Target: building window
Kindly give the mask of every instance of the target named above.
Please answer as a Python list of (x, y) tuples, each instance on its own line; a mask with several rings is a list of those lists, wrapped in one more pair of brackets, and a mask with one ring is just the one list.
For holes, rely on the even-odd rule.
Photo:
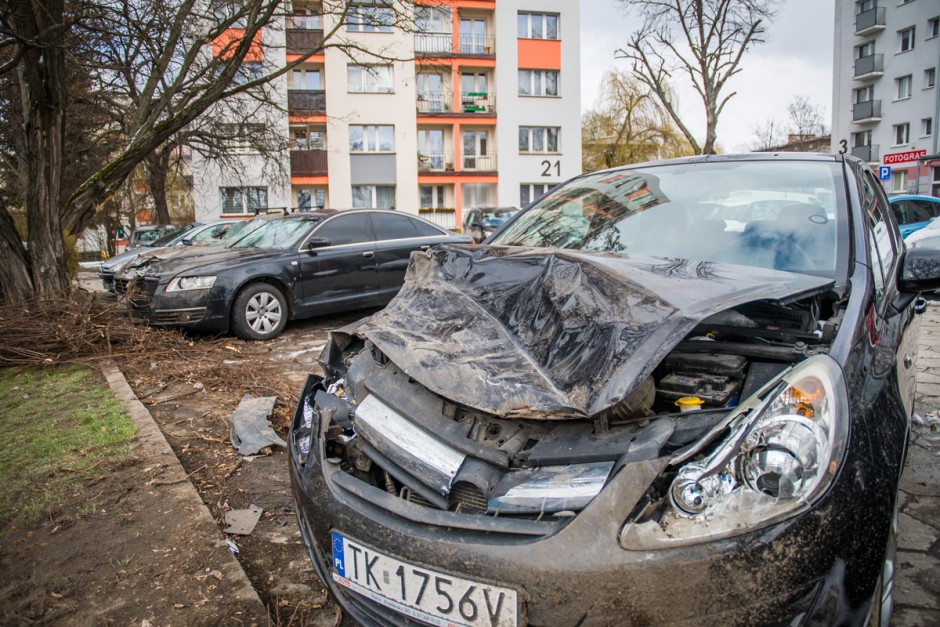
[(895, 141), (895, 145), (901, 145), (909, 143), (910, 127), (909, 123), (894, 125)]
[(296, 194), (297, 202), (297, 207), (299, 211), (309, 211), (314, 208), (319, 209), (325, 208), (326, 204), (326, 188), (313, 188), (311, 189), (298, 189)]
[(394, 152), (394, 126), (390, 125), (349, 125), (350, 152), (356, 153), (371, 152), (383, 152), (387, 153)]
[(940, 17), (935, 17), (928, 20), (927, 33), (927, 39), (937, 37), (940, 33)]
[(855, 104), (870, 102), (873, 98), (873, 86), (869, 85), (855, 90)]
[(318, 90), (322, 89), (321, 82), (321, 72), (318, 70), (312, 70), (296, 69), (292, 71), (292, 83), (291, 88), (295, 90)]
[(473, 184), (465, 183), (461, 186), (462, 200), (462, 208), (469, 209), (479, 207), (490, 207), (495, 206), (496, 190), (496, 185), (486, 184)]
[(393, 15), (392, 8), (379, 6), (354, 6), (348, 10), (346, 23), (348, 32), (379, 32), (388, 33), (392, 32)]
[(909, 75), (896, 79), (897, 93), (897, 98), (898, 100), (910, 98), (912, 90), (912, 76), (910, 75)]
[(310, 10), (310, 9), (294, 8), (293, 15), (291, 21), (291, 28), (309, 30), (318, 30), (322, 29), (322, 22), (321, 15)]
[(897, 170), (892, 173), (892, 193), (902, 193), (907, 191), (907, 170)]
[(325, 130), (310, 129), (303, 127), (291, 127), (292, 149), (304, 151), (309, 150), (324, 150), (326, 146), (325, 134)]
[(417, 33), (452, 34), (452, 24), (451, 11), (450, 7), (438, 6), (423, 6), (416, 9), (415, 18), (416, 16), (415, 29)]
[(933, 118), (923, 118), (922, 121), (922, 137), (928, 137), (932, 136), (933, 132)]
[(393, 93), (393, 71), (391, 65), (374, 65), (370, 66), (356, 65), (348, 65), (347, 70), (347, 84), (349, 93)]
[(526, 13), (520, 12), (517, 19), (518, 27), (518, 37), (522, 39), (540, 39), (557, 40), (559, 37), (558, 22), (560, 17), (556, 14)]
[(547, 192), (550, 186), (545, 184), (521, 184), (520, 189), (520, 207), (524, 207), (537, 200)]
[(220, 187), (222, 213), (230, 215), (250, 215), (266, 211), (268, 207), (267, 187)]
[[(231, 81), (237, 85), (241, 85), (245, 83), (259, 79), (263, 74), (263, 65), (261, 61), (243, 61), (236, 71)], [(225, 63), (220, 63), (216, 68), (216, 76), (219, 77), (225, 68)]]
[(519, 153), (557, 153), (559, 150), (559, 139), (560, 129), (557, 127), (519, 127)]
[(425, 209), (434, 209), (446, 207), (445, 200), (445, 187), (442, 185), (424, 185), (419, 186), (420, 208)]
[(899, 39), (899, 52), (906, 52), (914, 49), (915, 41), (914, 42), (915, 34), (915, 27), (911, 27), (900, 31), (898, 31)]
[(936, 85), (936, 68), (930, 68), (924, 71), (924, 77), (925, 89), (931, 88)]
[(856, 47), (856, 59), (867, 57), (873, 55), (875, 51), (875, 44), (873, 40), (862, 45)]
[(225, 123), (217, 126), (221, 144), (229, 154), (254, 154), (259, 152), (259, 146), (264, 142), (265, 126), (260, 124), (233, 124)]
[(853, 147), (863, 147), (871, 145), (872, 135), (871, 130), (867, 130), (865, 131), (857, 132), (852, 134), (853, 142)]
[(865, 12), (874, 8), (874, 0), (862, 0), (857, 2), (856, 3), (856, 14), (860, 14)]
[(558, 78), (559, 72), (552, 70), (519, 70), (518, 75), (518, 94), (525, 96), (558, 96)]
[(364, 208), (395, 209), (395, 186), (365, 185), (352, 186), (352, 198), (353, 208)]

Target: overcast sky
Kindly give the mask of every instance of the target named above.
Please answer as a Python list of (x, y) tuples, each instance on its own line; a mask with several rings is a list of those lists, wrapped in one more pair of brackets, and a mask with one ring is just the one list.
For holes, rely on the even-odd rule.
[[(719, 118), (718, 143), (724, 152), (746, 151), (753, 138), (753, 127), (771, 117), (783, 122), (787, 119), (786, 106), (794, 95), (805, 94), (825, 109), (827, 128), (831, 123), (834, 0), (783, 0), (775, 19), (768, 27), (767, 42), (754, 47), (741, 62), (742, 71), (729, 82), (725, 89), (738, 92), (729, 102)], [(629, 68), (629, 63), (615, 58), (616, 50), (622, 47), (637, 24), (626, 15), (617, 0), (581, 0), (581, 87), (582, 111), (592, 107), (595, 102), (604, 72), (613, 67)], [(704, 113), (697, 95), (676, 85), (680, 92), (680, 107), (683, 118), (700, 143), (704, 140)]]

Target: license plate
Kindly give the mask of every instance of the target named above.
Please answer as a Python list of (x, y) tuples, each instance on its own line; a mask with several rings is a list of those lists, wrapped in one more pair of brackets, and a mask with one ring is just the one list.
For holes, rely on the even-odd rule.
[(430, 624), (445, 627), (457, 626), (488, 627), (514, 627), (517, 623), (517, 594), (515, 590), (499, 587), (410, 564), (384, 554), (334, 531), (332, 535), (333, 568), (332, 577), (337, 583), (397, 612)]

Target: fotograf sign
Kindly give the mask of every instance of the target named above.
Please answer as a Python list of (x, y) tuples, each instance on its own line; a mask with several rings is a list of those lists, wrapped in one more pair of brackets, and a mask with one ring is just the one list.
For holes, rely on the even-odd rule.
[(883, 157), (882, 162), (887, 165), (906, 163), (916, 161), (918, 158), (926, 156), (927, 151), (925, 150), (918, 150), (895, 153), (885, 154)]

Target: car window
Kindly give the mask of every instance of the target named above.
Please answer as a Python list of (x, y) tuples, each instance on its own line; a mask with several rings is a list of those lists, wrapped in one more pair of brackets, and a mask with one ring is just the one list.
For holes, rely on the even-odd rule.
[(901, 200), (891, 202), (891, 208), (896, 220), (899, 225), (907, 224), (909, 221), (907, 218), (907, 201)]
[(405, 239), (418, 237), (419, 234), (412, 222), (407, 216), (401, 215), (394, 215), (379, 213), (372, 213), (371, 215), (376, 235), (376, 239), (380, 241), (385, 240)]
[(198, 226), (195, 222), (176, 229), (151, 231), (155, 236), (151, 238), (151, 246), (158, 247), (170, 246), (184, 238), (186, 233), (190, 232)]
[(909, 200), (911, 211), (915, 218), (910, 221), (917, 222), (928, 221), (936, 216), (940, 203), (933, 203), (928, 201), (916, 199)]
[(896, 228), (891, 223), (887, 212), (888, 203), (882, 191), (880, 186), (869, 171), (865, 170), (862, 174), (862, 195), (863, 208), (869, 223), (869, 234), (872, 275), (874, 280), (876, 297), (879, 301), (883, 298), (888, 282), (893, 275), (893, 268), (897, 255), (897, 243), (895, 237)]
[(220, 238), (230, 226), (228, 222), (211, 226), (193, 235), (192, 240), (194, 242), (205, 242)]
[(320, 218), (316, 215), (303, 219), (295, 219), (273, 220), (265, 223), (244, 237), (231, 244), (230, 248), (290, 248), (298, 244)]
[(437, 237), (443, 235), (443, 231), (435, 227), (420, 220), (412, 218), (409, 218), (421, 237)]
[(835, 278), (839, 262), (847, 263), (847, 238), (838, 235), (847, 231), (845, 198), (841, 166), (833, 161), (756, 161), (668, 164), (586, 175), (552, 191), (520, 215), (492, 241), (497, 245), (565, 248), (643, 257), (680, 258), (804, 272)]
[(333, 246), (368, 242), (373, 240), (371, 232), (367, 213), (355, 213), (347, 215), (336, 216), (326, 222), (314, 232), (313, 236), (325, 238)]

